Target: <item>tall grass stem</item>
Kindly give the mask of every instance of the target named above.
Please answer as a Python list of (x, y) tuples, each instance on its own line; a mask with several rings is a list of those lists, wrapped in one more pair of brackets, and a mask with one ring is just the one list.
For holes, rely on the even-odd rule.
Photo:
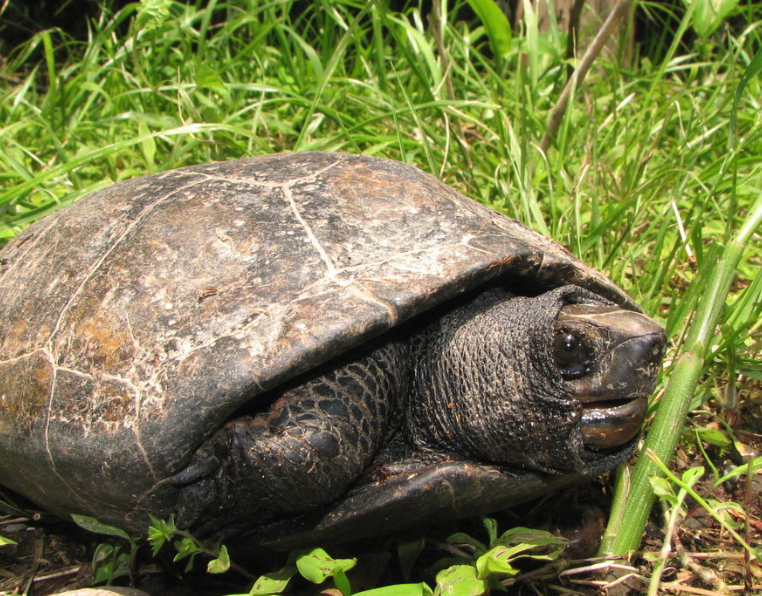
[[(711, 342), (737, 268), (748, 242), (762, 223), (762, 195), (760, 195), (735, 238), (724, 248), (718, 261), (708, 273), (708, 279), (700, 275), (693, 282), (705, 286), (693, 323), (689, 330), (685, 343), (686, 348), (678, 358), (672, 372), (671, 377), (645, 442), (643, 453), (653, 452), (659, 460), (667, 462), (671, 460), (678, 442), (683, 432), (684, 421), (703, 370), (703, 365), (711, 347)], [(615, 524), (609, 524), (598, 554), (626, 555), (638, 548), (655, 496), (648, 479), (660, 473), (658, 466), (650, 458), (640, 456), (632, 475), (631, 490), (620, 495), (612, 510), (611, 519)]]

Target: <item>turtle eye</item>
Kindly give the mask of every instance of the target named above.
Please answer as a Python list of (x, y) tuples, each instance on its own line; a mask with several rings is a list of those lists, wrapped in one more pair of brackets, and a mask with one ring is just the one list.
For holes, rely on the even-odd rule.
[(581, 338), (566, 331), (560, 331), (556, 333), (554, 344), (554, 355), (555, 361), (561, 372), (562, 376), (565, 380), (576, 379), (588, 373), (590, 368), (590, 363), (592, 359), (592, 350), (590, 346), (584, 342)]

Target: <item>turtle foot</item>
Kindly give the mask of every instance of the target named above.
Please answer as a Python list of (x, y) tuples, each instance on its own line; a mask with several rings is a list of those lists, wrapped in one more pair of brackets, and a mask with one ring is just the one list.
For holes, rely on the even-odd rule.
[(177, 502), (176, 525), (181, 528), (188, 528), (196, 525), (203, 515), (218, 499), (218, 492), (213, 478), (204, 478), (199, 481), (193, 483), (180, 489), (179, 497)]
[(219, 476), (223, 473), (221, 461), (215, 454), (214, 444), (207, 444), (198, 450), (188, 466), (170, 478), (170, 482), (179, 488), (176, 510), (176, 522), (179, 528), (187, 528), (195, 525), (220, 497)]
[(197, 481), (202, 478), (210, 475), (220, 467), (220, 461), (213, 455), (204, 455), (206, 456), (197, 457), (185, 468), (180, 472), (171, 477), (169, 480), (172, 484), (179, 485), (185, 485)]

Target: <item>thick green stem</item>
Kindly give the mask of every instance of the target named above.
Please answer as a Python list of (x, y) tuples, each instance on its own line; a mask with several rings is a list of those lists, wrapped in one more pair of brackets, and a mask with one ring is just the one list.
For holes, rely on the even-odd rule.
[[(671, 378), (645, 441), (643, 453), (651, 449), (662, 462), (671, 461), (685, 421), (694, 391), (702, 373), (704, 361), (706, 357), (736, 269), (748, 240), (762, 222), (762, 197), (759, 197), (736, 238), (728, 244), (706, 281), (701, 277), (696, 282), (706, 284), (695, 317), (684, 344), (686, 348), (679, 357), (673, 369)], [(645, 525), (655, 497), (647, 478), (660, 473), (655, 463), (647, 457), (641, 456), (634, 469), (630, 492), (622, 491), (612, 511), (610, 523), (598, 554), (624, 555), (638, 548)]]
[[(663, 401), (660, 404), (657, 415), (649, 431), (644, 450), (651, 449), (666, 461), (670, 460), (678, 442), (693, 393), (702, 369), (703, 359), (690, 352), (684, 352), (676, 364)], [(640, 457), (632, 474), (631, 489), (624, 499), (617, 501), (621, 505), (612, 510), (612, 523), (616, 512), (618, 525), (610, 523), (599, 554), (617, 554), (624, 555), (637, 548), (655, 497), (648, 480), (649, 476), (659, 473), (656, 465), (646, 457)]]

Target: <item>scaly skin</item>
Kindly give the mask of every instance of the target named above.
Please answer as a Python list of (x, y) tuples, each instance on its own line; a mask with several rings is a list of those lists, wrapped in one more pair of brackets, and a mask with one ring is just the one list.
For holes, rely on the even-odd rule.
[(308, 511), (335, 500), (345, 492), (371, 463), (378, 449), (399, 427), (404, 399), (408, 392), (409, 377), (405, 344), (389, 340), (356, 359), (313, 372), (307, 379), (300, 379), (283, 391), (267, 412), (253, 416), (242, 416), (226, 424), (206, 442), (196, 455), (193, 464), (174, 480), (181, 485), (190, 482), (181, 493), (178, 520), (179, 525), (190, 525), (199, 520), (204, 520), (198, 530), (202, 534), (233, 524), (249, 525)]

